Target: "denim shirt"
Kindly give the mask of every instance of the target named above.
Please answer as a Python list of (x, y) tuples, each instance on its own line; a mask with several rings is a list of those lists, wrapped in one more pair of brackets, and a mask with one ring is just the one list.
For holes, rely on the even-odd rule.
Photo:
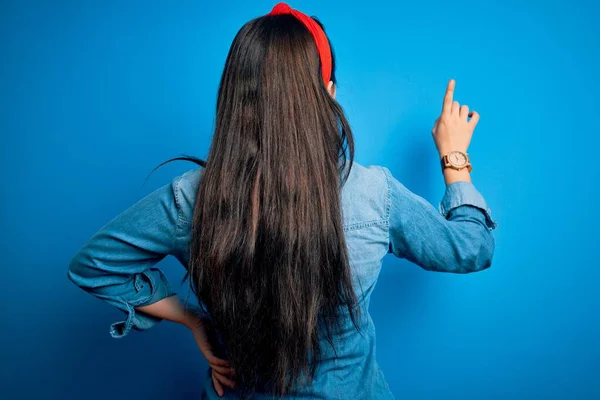
[[(334, 343), (337, 355), (326, 341), (322, 342), (323, 356), (312, 384), (289, 394), (286, 398), (369, 399), (394, 399), (375, 357), (375, 328), (368, 312), (370, 297), (378, 278), (384, 256), (390, 253), (410, 261), (427, 270), (456, 273), (468, 273), (483, 270), (491, 265), (494, 248), (494, 240), (491, 232), (496, 226), (485, 200), (471, 183), (461, 181), (448, 185), (438, 210), (425, 200), (411, 192), (396, 179), (385, 166), (362, 166), (355, 161), (348, 179), (342, 189), (342, 215), (354, 285), (363, 312), (358, 333), (348, 317)], [(184, 173), (140, 200), (99, 229), (74, 256), (69, 266), (68, 277), (81, 288), (124, 312), (126, 319), (111, 326), (110, 334), (119, 339), (133, 330), (146, 331), (161, 320), (134, 309), (138, 306), (148, 305), (174, 294), (166, 278), (155, 265), (167, 255), (173, 255), (185, 268), (189, 260), (189, 245), (196, 193), (203, 168), (197, 168)], [(203, 399), (218, 399), (208, 369), (204, 382)], [(226, 388), (225, 398), (239, 398), (233, 390)]]

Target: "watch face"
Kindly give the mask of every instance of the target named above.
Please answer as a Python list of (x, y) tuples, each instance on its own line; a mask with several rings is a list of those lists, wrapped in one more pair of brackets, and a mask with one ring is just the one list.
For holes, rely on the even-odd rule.
[(463, 153), (459, 151), (454, 151), (448, 154), (448, 160), (451, 165), (458, 167), (462, 167), (466, 165), (467, 163), (467, 156)]

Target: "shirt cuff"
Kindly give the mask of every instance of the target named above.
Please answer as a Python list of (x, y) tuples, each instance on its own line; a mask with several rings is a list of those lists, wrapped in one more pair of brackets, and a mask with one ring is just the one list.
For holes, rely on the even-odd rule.
[(134, 276), (135, 298), (130, 299), (122, 297), (116, 299), (116, 306), (127, 314), (126, 320), (113, 323), (110, 328), (110, 333), (113, 338), (121, 338), (125, 336), (133, 329), (139, 331), (143, 331), (151, 328), (163, 319), (154, 317), (139, 311), (135, 311), (135, 307), (140, 306), (150, 305), (170, 296), (174, 295), (166, 278), (160, 270), (153, 268), (145, 272), (138, 274)]
[(472, 183), (464, 181), (457, 181), (447, 186), (444, 197), (443, 198), (439, 205), (439, 212), (446, 218), (448, 218), (449, 213), (454, 209), (461, 206), (471, 206), (476, 208), (483, 212), (485, 216), (487, 226), (490, 231), (497, 227), (497, 223), (492, 218), (491, 210), (488, 206), (482, 195), (480, 194)]

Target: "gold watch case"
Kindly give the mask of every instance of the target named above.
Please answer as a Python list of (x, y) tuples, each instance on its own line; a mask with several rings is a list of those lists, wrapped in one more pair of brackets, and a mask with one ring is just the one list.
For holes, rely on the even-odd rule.
[(472, 167), (470, 161), (469, 155), (461, 151), (452, 151), (442, 157), (441, 162), (442, 172), (445, 168), (449, 168), (457, 170), (461, 170), (467, 168), (470, 173), (472, 171)]

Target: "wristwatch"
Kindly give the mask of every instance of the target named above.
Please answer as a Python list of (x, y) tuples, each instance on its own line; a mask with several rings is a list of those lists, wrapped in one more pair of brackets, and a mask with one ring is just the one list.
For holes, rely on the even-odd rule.
[(445, 168), (449, 168), (457, 170), (461, 170), (467, 168), (470, 173), (472, 168), (468, 154), (460, 151), (453, 151), (441, 157), (441, 162), (442, 172)]

